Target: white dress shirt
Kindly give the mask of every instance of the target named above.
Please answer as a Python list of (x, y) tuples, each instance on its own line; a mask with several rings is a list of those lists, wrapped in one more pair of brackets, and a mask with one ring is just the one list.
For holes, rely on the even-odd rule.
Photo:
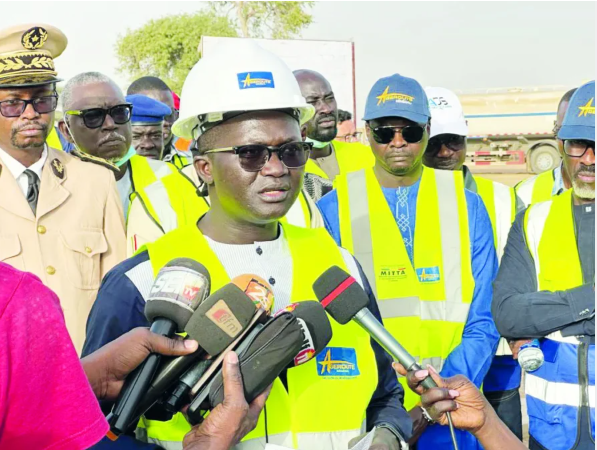
[(132, 186), (130, 172), (130, 165), (126, 171), (123, 177), (119, 181), (118, 179), (116, 183), (119, 195), (122, 205), (124, 214), (125, 222), (127, 222), (130, 203), (130, 195), (132, 192)]
[(40, 159), (29, 167), (26, 167), (2, 149), (0, 147), (0, 159), (12, 174), (25, 197), (27, 196), (28, 186), (28, 177), (24, 172), (29, 169), (36, 174), (41, 182), (41, 180), (43, 167), (47, 159), (48, 154), (45, 145), (40, 158)]

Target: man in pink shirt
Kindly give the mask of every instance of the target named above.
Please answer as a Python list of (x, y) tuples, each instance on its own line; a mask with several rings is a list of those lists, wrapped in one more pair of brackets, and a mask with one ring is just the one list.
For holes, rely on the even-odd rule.
[[(55, 450), (70, 450), (87, 449), (104, 437), (109, 428), (96, 399), (116, 399), (126, 375), (136, 368), (151, 352), (173, 355), (189, 354), (197, 350), (198, 342), (168, 339), (141, 328), (135, 329), (96, 351), (80, 361), (67, 331), (58, 297), (34, 275), (19, 271), (0, 261), (0, 449)], [(254, 427), (269, 392), (265, 392), (249, 405), (245, 401), (237, 357), (233, 352), (227, 356), (224, 368), (225, 400), (210, 414), (209, 419), (189, 432), (184, 443), (187, 450), (214, 449), (226, 449), (235, 444)]]

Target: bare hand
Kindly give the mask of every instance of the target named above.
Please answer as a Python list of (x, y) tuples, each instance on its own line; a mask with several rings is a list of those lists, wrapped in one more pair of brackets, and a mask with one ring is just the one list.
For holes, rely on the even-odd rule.
[(448, 378), (442, 378), (432, 367), (428, 366), (429, 373), (439, 387), (427, 390), (421, 397), (422, 405), (433, 419), (444, 426), (448, 424), (445, 412), (452, 411), (452, 419), (455, 427), (475, 433), (484, 425), (488, 415), (492, 410), (490, 405), (480, 391), (472, 382), (462, 375), (458, 375)]
[(136, 328), (97, 350), (81, 360), (85, 372), (95, 394), (98, 399), (113, 400), (117, 398), (128, 374), (141, 364), (147, 357), (151, 353), (176, 356), (190, 354), (198, 349), (198, 342), (190, 340), (171, 339), (154, 333), (145, 328)]
[(224, 401), (220, 404), (209, 414), (204, 422), (195, 426), (185, 437), (183, 443), (184, 450), (226, 450), (235, 445), (247, 434), (254, 429), (269, 394), (271, 387), (261, 394), (250, 404), (245, 400), (242, 377), (239, 367), (238, 356), (233, 351), (226, 355), (223, 367)]
[(528, 339), (525, 339), (521, 340), (516, 340), (508, 341), (508, 343), (512, 352), (513, 358), (513, 359), (517, 360), (518, 356), (521, 346), (528, 343), (532, 341), (533, 340)]

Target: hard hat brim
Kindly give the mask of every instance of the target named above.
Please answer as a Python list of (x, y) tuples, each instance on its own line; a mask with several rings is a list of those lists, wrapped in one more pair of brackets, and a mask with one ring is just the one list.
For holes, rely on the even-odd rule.
[[(199, 130), (199, 120), (197, 116), (180, 118), (172, 125), (172, 133), (178, 137), (191, 140), (196, 139), (201, 133)], [(295, 109), (299, 110), (300, 114), (299, 124), (302, 125), (310, 120), (315, 114), (315, 110), (313, 106), (308, 104), (303, 104), (296, 106), (283, 105), (268, 107), (263, 107), (253, 110), (246, 110), (246, 112), (264, 111), (286, 109)], [(220, 112), (213, 112), (209, 114), (218, 113)], [(193, 132), (194, 130), (197, 130), (194, 135)]]

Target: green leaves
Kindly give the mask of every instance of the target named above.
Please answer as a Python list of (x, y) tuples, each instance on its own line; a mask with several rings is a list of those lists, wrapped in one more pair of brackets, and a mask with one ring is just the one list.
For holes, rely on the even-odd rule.
[(202, 35), (231, 37), (237, 36), (235, 29), (227, 18), (219, 16), (210, 11), (170, 16), (151, 21), (137, 30), (128, 30), (124, 36), (120, 36), (115, 47), (120, 64), (119, 71), (129, 76), (131, 80), (147, 75), (157, 76), (166, 82), (170, 88), (176, 92), (180, 92), (185, 78), (190, 70), (200, 58), (198, 47)]
[(308, 12), (315, 2), (239, 1), (210, 2), (210, 9), (191, 14), (168, 16), (149, 22), (141, 28), (134, 30), (128, 30), (124, 36), (120, 36), (116, 45), (116, 51), (120, 66), (118, 70), (133, 80), (146, 75), (156, 76), (165, 81), (172, 90), (179, 93), (188, 73), (200, 58), (198, 47), (202, 36), (235, 37), (265, 37), (277, 39), (288, 39), (299, 35), (301, 31), (311, 23), (313, 17)]

